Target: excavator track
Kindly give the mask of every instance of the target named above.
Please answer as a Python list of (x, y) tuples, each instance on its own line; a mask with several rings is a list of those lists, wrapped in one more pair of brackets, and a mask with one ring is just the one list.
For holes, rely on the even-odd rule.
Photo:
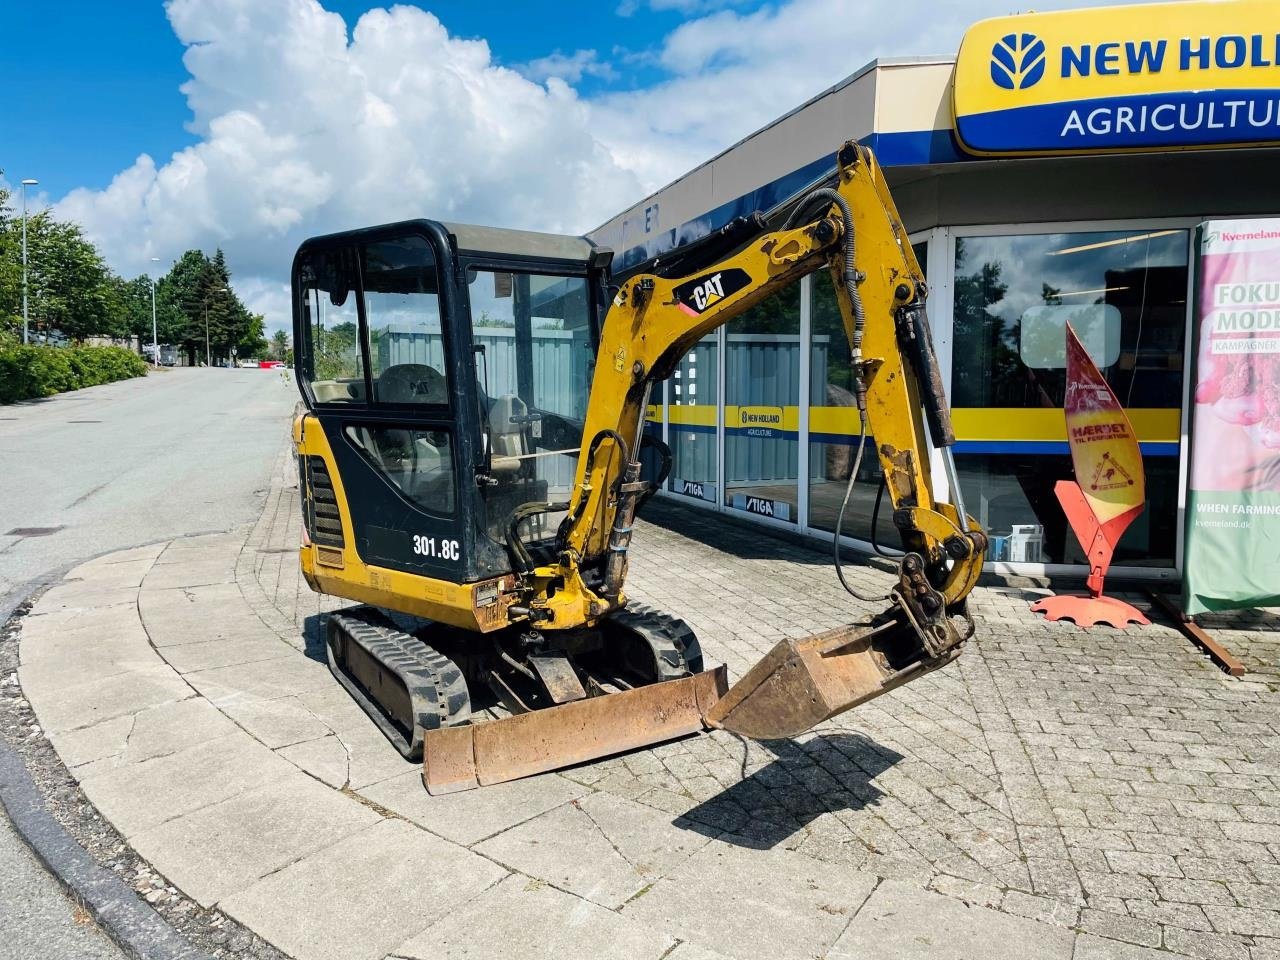
[(463, 674), (452, 661), (421, 640), (398, 629), (386, 615), (372, 607), (357, 607), (330, 614), (327, 620), (326, 648), (330, 670), (405, 758), (417, 762), (423, 756), (423, 738), (426, 731), (467, 722), (470, 717), (470, 698)]
[(626, 608), (611, 615), (606, 622), (608, 627), (625, 631), (642, 640), (653, 656), (653, 664), (637, 663), (632, 666), (642, 675), (652, 670), (651, 680), (656, 681), (681, 677), (693, 673), (700, 673), (703, 669), (703, 658), (700, 645), (694, 632), (683, 620), (642, 604), (629, 604)]

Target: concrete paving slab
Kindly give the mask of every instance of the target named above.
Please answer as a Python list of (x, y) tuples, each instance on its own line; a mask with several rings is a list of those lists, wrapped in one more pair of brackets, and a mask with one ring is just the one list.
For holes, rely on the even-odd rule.
[[(129, 726), (116, 751), (72, 767), (72, 773), (82, 782), (121, 767), (172, 754), (236, 732), (236, 725), (203, 698), (192, 696), (185, 700), (163, 704), (120, 719), (84, 729), (53, 735), (50, 739), (68, 764), (61, 748), (64, 741), (84, 736), (92, 742), (95, 730), (127, 719)], [(105, 749), (109, 744), (103, 741), (100, 746)]]
[[(852, 871), (779, 850), (755, 850), (712, 840), (670, 874), (627, 902), (621, 914), (737, 960), (751, 960), (763, 956), (801, 960), (826, 955), (875, 887), (878, 879), (873, 875)], [(894, 956), (887, 949), (878, 956)]]
[(296, 766), (305, 773), (336, 789), (348, 786), (350, 770), (349, 756), (341, 741), (335, 736), (331, 735), (295, 744), (277, 750), (277, 754)]
[(298, 656), (296, 651), (273, 635), (259, 635), (169, 646), (162, 649), (162, 657), (178, 672), (184, 674), (221, 667)]
[(36, 657), (45, 649), (55, 647), (59, 644), (79, 644), (124, 633), (140, 636), (145, 644), (147, 637), (139, 622), (135, 598), (128, 602), (88, 609), (71, 609), (45, 614), (30, 614), (21, 621), (20, 643), (23, 662)]
[(122, 763), (138, 763), (174, 753), (236, 733), (235, 725), (203, 698), (193, 697), (140, 711), (132, 717), (133, 724), (119, 758)]
[(149, 646), (134, 639), (110, 637), (94, 641), (82, 640), (77, 643), (60, 643), (45, 651), (45, 655), (23, 664), (23, 683), (33, 685), (36, 689), (90, 683), (123, 674), (135, 673), (162, 666), (163, 663)]
[[(299, 694), (298, 700), (333, 732), (344, 748), (348, 765), (347, 775), (351, 789), (358, 789), (420, 769), (419, 764), (406, 761), (391, 744), (364, 712), (337, 683), (328, 671), (327, 666), (317, 665), (327, 682), (316, 692)], [(304, 753), (301, 749), (292, 747), (287, 749), (292, 757)]]
[(154, 559), (144, 557), (131, 560), (121, 560), (111, 563), (102, 563), (94, 561), (78, 566), (67, 573), (65, 580), (70, 581), (81, 580), (98, 584), (105, 587), (139, 587), (154, 563)]
[(674, 827), (669, 816), (623, 798), (595, 794), (556, 808), (479, 844), (475, 850), (504, 864), (615, 910), (679, 865), (710, 841), (706, 836)]
[(91, 581), (63, 581), (45, 592), (41, 597), (35, 609), (41, 614), (63, 611), (76, 611), (97, 610), (103, 607), (124, 604), (136, 604), (138, 589), (134, 587), (103, 587)]
[(221, 549), (214, 554), (195, 557), (179, 562), (164, 563), (164, 557), (152, 567), (144, 582), (151, 589), (186, 588), (233, 581), (235, 577), (236, 554)]
[(883, 881), (827, 955), (830, 960), (877, 960), (889, 956), (906, 960), (971, 960), (978, 956), (986, 960), (1069, 960), (1072, 956), (1075, 935), (1062, 928), (1012, 916), (979, 906), (968, 906), (962, 902), (897, 880)]
[(145, 582), (138, 598), (138, 607), (151, 641), (157, 648), (174, 645), (262, 636), (263, 624), (248, 606), (238, 586), (231, 583), (176, 589), (155, 589)]
[(134, 715), (116, 718), (76, 730), (50, 734), (49, 738), (64, 763), (71, 768), (118, 755), (122, 753), (134, 724)]
[(713, 951), (695, 943), (684, 941), (666, 956), (665, 960), (729, 960), (724, 955)]
[(201, 694), (219, 707), (229, 707), (253, 700), (281, 698), (327, 687), (335, 682), (326, 666), (294, 654), (287, 659), (268, 660), (250, 664), (239, 664), (186, 674), (184, 679)]
[(166, 756), (135, 764), (129, 764), (82, 781), (84, 792), (103, 815), (127, 838), (174, 818), (235, 795), (292, 772), (290, 765), (242, 732), (237, 732)]
[(539, 880), (514, 874), (392, 951), (395, 956), (420, 960), (560, 960), (591, 957), (595, 960), (642, 960), (663, 957), (675, 941), (592, 903), (553, 888)]
[(268, 874), (382, 819), (371, 809), (299, 772), (283, 775), (269, 783), (138, 833), (130, 839), (135, 849), (159, 871), (201, 905), (207, 907), (233, 893), (244, 889)]
[(91, 725), (109, 719), (130, 714), (157, 705), (190, 697), (191, 689), (168, 666), (156, 661), (155, 665), (77, 684), (62, 684), (47, 675), (20, 668), (19, 675), (24, 691), (40, 719), (42, 727), (48, 732), (58, 732)]
[[(305, 707), (297, 696), (270, 700), (256, 700), (232, 705), (226, 708), (225, 714), (265, 745), (274, 749), (317, 739), (330, 735), (330, 729)], [(296, 656), (284, 643), (273, 641), (279, 647)]]
[(245, 541), (246, 535), (243, 528), (223, 533), (205, 534), (177, 539), (169, 542), (156, 560), (156, 565), (184, 565), (211, 557), (225, 555), (234, 556), (239, 553)]
[(1186, 955), (1158, 949), (1148, 948), (1081, 933), (1076, 939), (1073, 960), (1185, 960)]
[(65, 625), (50, 628), (30, 627), (25, 619), (20, 642), (20, 659), (23, 664), (33, 664), (56, 659), (65, 667), (75, 667), (74, 658), (97, 655), (101, 650), (118, 656), (130, 653), (156, 657), (146, 632), (138, 618), (136, 609), (130, 606), (106, 607), (97, 617), (76, 619), (73, 626)]
[(457, 910), (506, 875), (500, 867), (468, 851), (400, 820), (384, 820), (298, 861), (221, 902), (222, 909), (297, 960), (378, 960), (435, 922)]
[(156, 543), (112, 552), (85, 562), (72, 569), (71, 575), (81, 576), (81, 571), (92, 571), (107, 567), (111, 567), (122, 564), (129, 564), (139, 561), (149, 561), (153, 563), (169, 545), (170, 541), (164, 540)]
[(359, 793), (382, 806), (416, 823), (435, 834), (468, 846), (581, 796), (587, 792), (586, 788), (554, 773), (438, 797), (429, 795), (423, 785), (420, 768), (416, 764), (413, 770), (361, 789)]

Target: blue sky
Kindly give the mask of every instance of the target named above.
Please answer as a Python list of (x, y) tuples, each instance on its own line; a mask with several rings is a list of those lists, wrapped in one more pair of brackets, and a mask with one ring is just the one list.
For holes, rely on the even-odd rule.
[[(183, 50), (159, 0), (51, 0), (47, 3), (18, 3), (6, 6), (5, 34), (23, 41), (9, 44), (0, 60), (0, 89), (13, 92), (0, 115), (0, 169), (12, 184), (25, 177), (39, 177), (43, 191), (54, 201), (75, 187), (101, 188), (144, 151), (160, 160), (198, 140), (184, 128), (192, 115), (179, 88), (189, 78), (182, 62)], [(611, 59), (650, 51), (686, 17), (678, 8), (628, 11), (620, 1), (561, 3), (550, 0), (504, 3), (451, 0), (443, 3), (419, 3), (437, 16), (452, 35), (487, 40), (498, 63), (518, 66), (559, 52), (569, 56), (578, 50), (603, 49)], [(607, 79), (587, 72), (574, 87), (588, 97), (604, 89), (640, 88), (657, 80), (662, 71), (640, 57), (628, 57), (626, 66)], [(357, 0), (327, 0), (325, 7), (342, 15), (352, 28), (361, 14), (379, 4)], [(762, 6), (757, 1), (734, 4), (743, 11)]]
[[(414, 216), (562, 232), (586, 231), (878, 57), (953, 53), (970, 22), (1009, 11), (1008, 0), (605, 0), (594, 2), (443, 0), (386, 8), (364, 0), (31, 0), (5, 6), (6, 52), (1, 58), (0, 169), (9, 185), (29, 176), (41, 180), (32, 204), (53, 204), (55, 215), (78, 223), (126, 278), (176, 260), (187, 249), (224, 249), (240, 296), (275, 329), (289, 323), (288, 268), (294, 250), (307, 236)], [(1040, 9), (1102, 5), (1113, 0), (1039, 0)]]

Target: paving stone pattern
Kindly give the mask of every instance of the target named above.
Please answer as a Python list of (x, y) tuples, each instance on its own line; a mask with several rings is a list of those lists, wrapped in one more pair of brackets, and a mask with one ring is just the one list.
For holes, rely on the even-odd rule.
[[(1217, 631), (1255, 670), (1243, 682), (1223, 676), (1170, 626), (1128, 631), (1044, 623), (1026, 609), (1037, 591), (1008, 585), (979, 588), (972, 601), (978, 632), (958, 662), (793, 741), (762, 744), (716, 733), (517, 783), (435, 799), (328, 674), (319, 641), (321, 614), (346, 602), (312, 595), (296, 570), (299, 520), (292, 459), (282, 455), (263, 515), (251, 531), (176, 541), (137, 559), (137, 570), (85, 569), (48, 593), (24, 630), (21, 682), (53, 742), (91, 800), (158, 869), (203, 905), (213, 903), (296, 958), (579, 955), (696, 958), (743, 957), (995, 956), (1280, 959), (1280, 707), (1276, 636), (1268, 614), (1220, 618)], [(689, 620), (709, 657), (738, 676), (782, 637), (801, 637), (866, 617), (873, 609), (841, 591), (825, 553), (707, 513), (658, 501), (649, 507), (634, 544), (629, 595)], [(98, 635), (111, 622), (120, 638), (94, 654), (88, 679), (73, 634)], [(883, 592), (888, 568), (856, 563), (848, 569), (861, 591)], [(245, 842), (247, 822), (261, 842)]]
[[(971, 601), (978, 632), (956, 664), (832, 721), (797, 742), (757, 743), (718, 733), (566, 772), (565, 778), (686, 819), (693, 828), (762, 849), (779, 847), (888, 878), (914, 880), (961, 900), (1135, 944), (1211, 958), (1280, 957), (1280, 619), (1270, 610), (1217, 615), (1205, 622), (1251, 670), (1243, 682), (1225, 677), (1165, 621), (1141, 632), (1047, 623), (1027, 608), (1044, 590), (1000, 586), (979, 588)], [(809, 635), (866, 617), (875, 607), (851, 599), (835, 581), (828, 553), (660, 499), (650, 506), (635, 538), (628, 591), (632, 598), (682, 616), (696, 629), (709, 660), (725, 662), (737, 677), (779, 639)], [(341, 602), (310, 594), (291, 555), (260, 554), (255, 573), (272, 604), (299, 625)], [(271, 544), (297, 543), (299, 518), (288, 492), (281, 491), (280, 504), (259, 534)], [(853, 565), (851, 581), (868, 596), (887, 590), (884, 570)], [(1154, 617), (1144, 597), (1126, 597)]]

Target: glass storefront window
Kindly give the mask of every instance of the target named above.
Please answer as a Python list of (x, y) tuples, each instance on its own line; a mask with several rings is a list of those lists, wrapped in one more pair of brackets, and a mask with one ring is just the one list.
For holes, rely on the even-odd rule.
[(1143, 444), (1149, 502), (1143, 517), (1124, 535), (1115, 554), (1118, 564), (1169, 566), (1174, 562), (1177, 472), (1188, 276), (1188, 231), (1178, 229), (1134, 229), (1125, 231), (1004, 236), (963, 236), (956, 239), (951, 397), (957, 430), (957, 462), (968, 507), (988, 529), (992, 544), (988, 559), (1020, 562), (1083, 562), (1053, 492), (1054, 481), (1072, 476), (1061, 411), (1065, 393), (1065, 324), (1070, 322), (1129, 414)]
[(800, 368), (800, 284), (795, 284), (756, 306), (726, 326), (725, 425), (725, 489), (722, 503), (737, 510), (792, 523), (798, 522), (798, 484)]
[(712, 333), (698, 342), (680, 362), (667, 384), (668, 414), (668, 440), (673, 461), (667, 488), (678, 494), (713, 503), (718, 502), (716, 487), (718, 470), (717, 447), (717, 425), (719, 390), (719, 357), (718, 334)]
[[(811, 313), (809, 424), (809, 527), (834, 532), (838, 514), (857, 452), (860, 423), (853, 392), (850, 348), (830, 274), (825, 270), (813, 275)], [(882, 477), (873, 437), (868, 435), (858, 477), (852, 490), (841, 531), (842, 535), (867, 542), (871, 541), (871, 523), (877, 491)], [(899, 543), (891, 521), (893, 507), (882, 505), (876, 528), (876, 542), (895, 548)]]
[[(826, 270), (813, 275), (811, 313), (809, 424), (809, 527), (833, 532), (857, 451), (860, 425), (852, 390), (850, 348), (830, 275)], [(874, 508), (882, 475), (872, 436), (868, 436), (857, 480), (852, 489), (841, 532), (843, 536), (888, 547), (901, 545), (892, 521), (892, 505), (883, 497), (878, 516)], [(927, 262), (927, 241), (913, 244), (913, 251), (923, 271)], [(875, 534), (872, 538), (872, 516), (876, 518)]]

